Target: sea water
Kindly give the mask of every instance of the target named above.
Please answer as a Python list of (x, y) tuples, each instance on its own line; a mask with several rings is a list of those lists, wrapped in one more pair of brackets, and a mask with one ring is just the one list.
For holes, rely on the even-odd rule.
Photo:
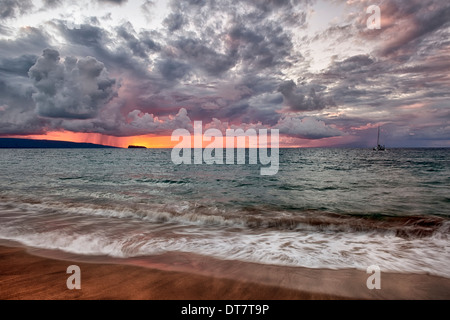
[(450, 187), (450, 149), (396, 149), (380, 152), (364, 149), (280, 149), (278, 174), (271, 176), (260, 176), (260, 165), (186, 165), (177, 165), (171, 162), (171, 149), (2, 149), (0, 153), (0, 239), (16, 241), (33, 248), (52, 249), (83, 255), (104, 255), (121, 258), (183, 253), (193, 253), (217, 259), (242, 261), (273, 265), (336, 269), (355, 268), (364, 270), (371, 265), (377, 265), (384, 271), (434, 274), (450, 278)]

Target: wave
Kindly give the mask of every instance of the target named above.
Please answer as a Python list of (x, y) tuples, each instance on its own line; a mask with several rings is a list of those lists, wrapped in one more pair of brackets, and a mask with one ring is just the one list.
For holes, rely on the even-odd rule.
[(163, 254), (167, 252), (189, 252), (226, 260), (235, 260), (268, 264), (317, 268), (358, 268), (365, 270), (369, 265), (376, 264), (386, 271), (430, 273), (450, 278), (448, 263), (450, 257), (448, 236), (450, 229), (448, 218), (436, 216), (422, 216), (346, 215), (316, 210), (291, 210), (277, 211), (269, 207), (244, 207), (239, 210), (212, 207), (186, 202), (170, 204), (150, 205), (141, 204), (127, 205), (117, 201), (107, 205), (86, 204), (42, 199), (38, 201), (12, 201), (3, 197), (0, 204), (0, 238), (19, 242), (27, 246), (45, 249), (55, 249), (82, 255), (105, 255), (122, 258)]
[(0, 238), (19, 242), (30, 247), (56, 250), (83, 255), (104, 255), (119, 258), (127, 258), (158, 255), (170, 252), (181, 252), (197, 254), (225, 260), (232, 260), (284, 266), (337, 269), (355, 268), (364, 270), (371, 265), (378, 265), (384, 271), (399, 272), (428, 273), (450, 278), (448, 264), (450, 253), (442, 248), (448, 247), (448, 240), (437, 237), (407, 240), (390, 235), (383, 235), (375, 233), (357, 233), (353, 234), (321, 232), (279, 232), (272, 230), (256, 233), (233, 232), (216, 229), (208, 230), (192, 227), (170, 229), (168, 233), (162, 234), (146, 228), (137, 229), (134, 225), (132, 230), (119, 225), (105, 225), (100, 222), (94, 227), (76, 231), (61, 229), (36, 232), (35, 228), (16, 228), (0, 226)]
[(389, 234), (406, 239), (421, 238), (435, 236), (447, 236), (450, 232), (450, 220), (446, 217), (434, 215), (420, 216), (421, 215), (399, 216), (376, 214), (345, 214), (333, 213), (321, 210), (310, 210), (290, 209), (281, 210), (265, 206), (250, 206), (239, 208), (230, 208), (202, 205), (185, 201), (172, 203), (154, 204), (136, 203), (132, 204), (122, 201), (103, 202), (100, 204), (72, 202), (67, 202), (31, 199), (22, 199), (22, 202), (3, 200), (0, 206), (0, 211), (14, 210), (25, 213), (24, 218), (36, 213), (43, 216), (47, 214), (56, 214), (62, 218), (66, 216), (100, 217), (131, 220), (155, 223), (170, 223), (182, 225), (211, 226), (229, 228), (239, 228), (259, 231), (276, 230), (280, 231), (343, 232), (353, 233), (357, 232)]

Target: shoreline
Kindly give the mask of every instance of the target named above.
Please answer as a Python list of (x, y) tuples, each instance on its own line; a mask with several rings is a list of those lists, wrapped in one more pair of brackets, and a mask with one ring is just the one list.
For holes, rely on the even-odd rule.
[[(424, 274), (381, 273), (381, 290), (369, 290), (366, 286), (366, 280), (370, 275), (355, 269), (335, 270), (265, 265), (235, 261), (226, 261), (188, 254), (168, 254), (155, 257), (140, 257), (125, 259), (83, 256), (56, 251), (34, 249), (13, 243), (0, 242), (0, 300), (13, 300), (308, 300), (379, 299), (383, 300), (404, 299), (409, 300), (450, 299), (450, 279)], [(78, 265), (81, 270), (81, 290), (68, 290), (65, 281), (71, 276), (65, 272), (70, 265)]]
[[(322, 295), (241, 281), (223, 279), (173, 271), (166, 271), (122, 264), (89, 263), (83, 262), (59, 260), (36, 256), (27, 252), (25, 248), (0, 246), (0, 300), (7, 300), (286, 300), (323, 299), (341, 299), (342, 297)], [(81, 290), (69, 290), (66, 285), (67, 278), (71, 275), (66, 273), (67, 267), (73, 264), (78, 265), (81, 270)]]

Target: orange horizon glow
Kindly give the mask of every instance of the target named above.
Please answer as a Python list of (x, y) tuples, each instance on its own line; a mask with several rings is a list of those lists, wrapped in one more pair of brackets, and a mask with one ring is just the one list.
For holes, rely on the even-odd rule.
[(42, 135), (10, 136), (10, 138), (18, 138), (40, 140), (63, 141), (81, 143), (90, 143), (122, 148), (126, 148), (130, 145), (135, 145), (144, 146), (148, 148), (171, 148), (176, 145), (176, 142), (172, 142), (170, 136), (164, 136), (148, 135), (125, 137), (118, 137), (96, 133), (82, 133), (66, 131), (52, 131)]
[[(171, 136), (164, 135), (160, 136), (152, 134), (126, 137), (119, 137), (95, 133), (84, 133), (65, 131), (52, 131), (42, 135), (7, 136), (10, 138), (18, 138), (39, 140), (63, 141), (81, 143), (90, 143), (121, 148), (126, 148), (131, 145), (138, 146), (143, 146), (150, 149), (155, 148), (172, 148), (178, 145), (180, 141), (171, 141)], [(286, 137), (280, 135), (279, 148), (310, 148), (331, 146), (337, 143), (340, 137), (326, 138), (318, 140), (314, 140)], [(207, 147), (211, 142), (207, 141), (203, 141), (203, 148)], [(191, 139), (191, 146), (194, 147), (194, 137), (192, 134)], [(223, 147), (226, 148), (226, 137), (223, 137)], [(246, 148), (256, 147), (250, 146), (246, 138)], [(270, 142), (270, 135), (268, 139)], [(235, 146), (237, 145), (235, 141)]]

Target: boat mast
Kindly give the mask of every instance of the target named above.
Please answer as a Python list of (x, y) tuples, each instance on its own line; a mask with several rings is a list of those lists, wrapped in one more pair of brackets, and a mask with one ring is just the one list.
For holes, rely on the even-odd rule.
[(381, 145), (380, 144), (379, 142), (380, 132), (380, 126), (378, 126), (378, 131), (377, 142), (377, 146)]

